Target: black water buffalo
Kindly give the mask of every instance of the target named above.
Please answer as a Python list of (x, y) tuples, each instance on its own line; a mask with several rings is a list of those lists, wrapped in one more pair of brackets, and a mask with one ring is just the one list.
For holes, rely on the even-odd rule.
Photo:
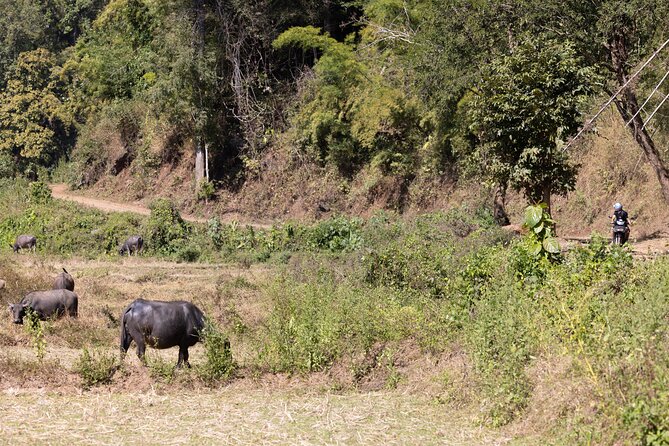
[(129, 257), (134, 251), (136, 255), (142, 250), (143, 246), (143, 240), (141, 236), (131, 236), (120, 246), (119, 251), (119, 255), (122, 255), (127, 252)]
[(34, 252), (36, 249), (36, 237), (29, 235), (19, 235), (16, 239), (14, 244), (11, 245), (14, 252), (17, 253), (21, 249), (30, 249)]
[(63, 272), (59, 273), (54, 282), (53, 287), (54, 290), (61, 289), (65, 289), (70, 291), (74, 291), (74, 286), (75, 286), (73, 277), (69, 274), (65, 268), (62, 268)]
[(13, 316), (13, 322), (16, 324), (22, 324), (27, 308), (31, 308), (38, 316), (40, 320), (45, 320), (53, 316), (58, 317), (66, 315), (73, 317), (78, 317), (78, 297), (74, 292), (63, 289), (40, 291), (35, 291), (28, 294), (17, 304), (9, 304), (9, 309)]
[(200, 333), (204, 326), (204, 316), (200, 309), (191, 303), (183, 301), (152, 301), (141, 299), (136, 299), (126, 308), (121, 316), (121, 327), (120, 346), (122, 354), (126, 354), (133, 339), (137, 345), (137, 355), (143, 362), (146, 345), (159, 349), (162, 349), (179, 346), (178, 367), (183, 363), (190, 368), (188, 348), (200, 341)]

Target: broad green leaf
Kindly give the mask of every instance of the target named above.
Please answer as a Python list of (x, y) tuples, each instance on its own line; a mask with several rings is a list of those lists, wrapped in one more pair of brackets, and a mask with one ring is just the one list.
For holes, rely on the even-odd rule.
[(539, 243), (533, 243), (530, 248), (530, 252), (532, 256), (536, 256), (535, 257), (540, 255), (542, 249), (542, 245)]
[(549, 253), (554, 254), (560, 253), (560, 247), (557, 239), (553, 237), (549, 237), (545, 239), (544, 238), (543, 245), (544, 249)]
[(541, 220), (543, 213), (543, 209), (538, 206), (528, 206), (525, 211), (525, 225), (529, 228), (533, 228), (539, 224)]

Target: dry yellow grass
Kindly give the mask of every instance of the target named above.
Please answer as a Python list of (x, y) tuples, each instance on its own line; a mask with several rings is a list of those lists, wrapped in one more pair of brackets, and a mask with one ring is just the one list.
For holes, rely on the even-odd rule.
[(292, 445), (388, 445), (392, 444), (421, 445), (482, 445), (503, 444), (507, 440), (496, 438), (489, 432), (475, 427), (459, 414), (454, 414), (424, 398), (393, 392), (335, 395), (329, 393), (299, 392), (268, 389), (252, 389), (235, 385), (215, 391), (186, 391), (175, 394), (162, 394), (156, 390), (143, 393), (87, 393), (80, 395), (63, 395), (7, 389), (0, 397), (0, 442), (4, 444), (85, 444), (92, 445), (151, 444)]

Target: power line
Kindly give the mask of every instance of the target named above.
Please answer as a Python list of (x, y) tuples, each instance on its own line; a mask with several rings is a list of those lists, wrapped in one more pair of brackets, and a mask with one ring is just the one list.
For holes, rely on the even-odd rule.
[(669, 94), (665, 96), (665, 97), (660, 103), (654, 110), (643, 125), (641, 129), (642, 131), (645, 127), (650, 121), (654, 115), (659, 109), (667, 100), (669, 98)]
[(638, 75), (669, 43), (669, 39), (662, 44), (640, 68), (620, 87), (616, 93), (609, 98), (609, 99), (600, 109), (588, 122), (585, 126), (581, 128), (575, 137), (571, 139), (569, 143), (565, 146), (564, 146), (562, 150), (565, 151), (578, 139), (585, 130), (590, 128), (595, 119), (607, 108), (630, 82), (638, 76)]
[(652, 97), (657, 91), (666, 78), (669, 76), (669, 70), (668, 70), (663, 77), (655, 87), (654, 89), (648, 97), (637, 111), (632, 117), (626, 124), (626, 126), (630, 124), (642, 110)]

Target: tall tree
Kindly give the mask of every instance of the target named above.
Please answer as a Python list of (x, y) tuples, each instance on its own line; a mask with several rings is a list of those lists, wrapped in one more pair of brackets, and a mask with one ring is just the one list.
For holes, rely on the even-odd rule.
[[(644, 1), (631, 1), (621, 2), (616, 0), (605, 3), (605, 7), (599, 23), (610, 60), (609, 68), (613, 71), (618, 87), (625, 85), (630, 78), (630, 71), (639, 61), (640, 57), (644, 57), (652, 52), (654, 46), (658, 44), (658, 37), (663, 38), (668, 36), (666, 25), (663, 30), (661, 23), (665, 23), (669, 7), (666, 2)], [(658, 179), (665, 202), (669, 205), (669, 169), (656, 146), (648, 127), (644, 125), (644, 114), (640, 113), (640, 108), (635, 86), (631, 82), (615, 100), (616, 107), (625, 123), (632, 122), (629, 128), (634, 139), (644, 153), (649, 163), (653, 168)], [(658, 22), (648, 20), (647, 15), (657, 18)], [(649, 116), (647, 110), (645, 116)]]
[(20, 53), (41, 48), (47, 49), (56, 54), (61, 50), (74, 44), (76, 40), (85, 30), (89, 29), (91, 23), (107, 2), (107, 0), (0, 0), (0, 63), (0, 86), (4, 85), (7, 70), (14, 62)]
[(44, 48), (20, 54), (9, 75), (6, 89), (0, 95), (0, 152), (12, 157), (19, 171), (23, 171), (36, 165), (51, 166), (70, 149), (73, 143), (74, 123), (71, 112), (66, 103), (67, 94), (54, 55)]
[(594, 70), (586, 68), (576, 55), (573, 45), (543, 40), (533, 35), (518, 45), (511, 54), (493, 62), (484, 71), (483, 78), (476, 89), (471, 105), (470, 115), (473, 132), (480, 140), (476, 147), (475, 158), (483, 173), (503, 189), (509, 186), (524, 193), (532, 203), (545, 202), (550, 215), (551, 193), (563, 194), (573, 189), (575, 183), (576, 167), (560, 148), (561, 142), (576, 132), (581, 121), (579, 107), (593, 90), (592, 81)]

